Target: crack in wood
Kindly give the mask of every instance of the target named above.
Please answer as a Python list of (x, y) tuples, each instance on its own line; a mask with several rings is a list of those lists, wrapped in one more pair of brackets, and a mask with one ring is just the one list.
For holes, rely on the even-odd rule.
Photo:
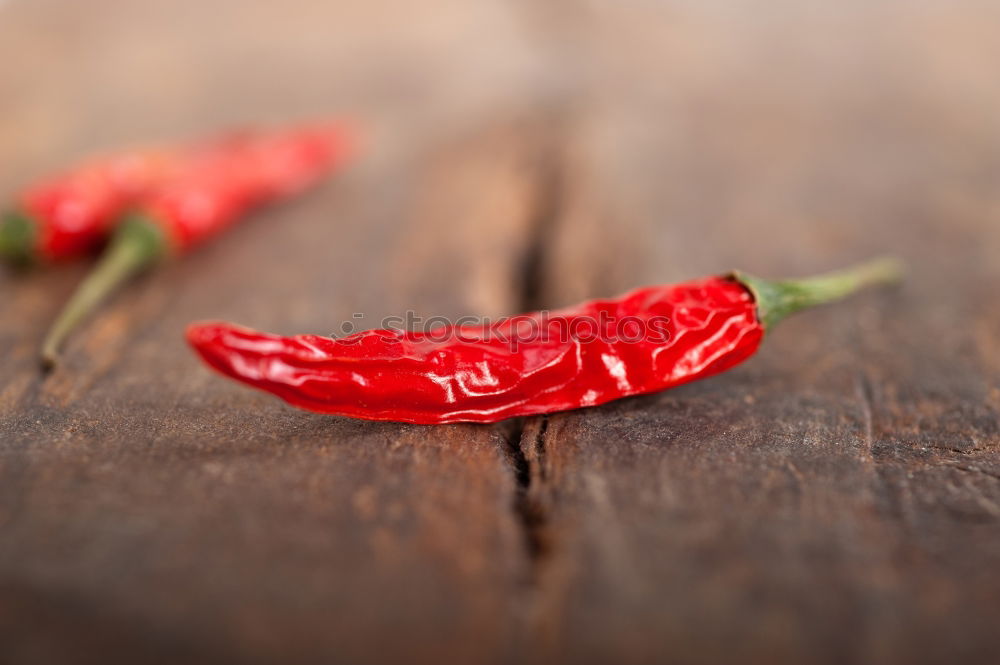
[[(529, 584), (537, 587), (545, 561), (553, 550), (549, 527), (550, 515), (539, 490), (548, 477), (545, 467), (545, 440), (549, 421), (547, 415), (539, 418), (518, 419), (506, 440), (516, 484), (512, 507), (523, 536), (525, 550), (529, 561)], [(522, 258), (520, 286), (517, 307), (522, 312), (539, 310), (549, 305), (546, 295), (546, 276), (552, 237), (555, 232), (563, 204), (562, 138), (559, 134), (559, 122), (550, 122), (551, 140), (546, 140), (544, 160), (539, 176), (542, 180), (528, 238)]]
[(866, 453), (870, 462), (873, 458), (875, 445), (874, 436), (874, 390), (870, 379), (865, 372), (858, 372), (856, 379), (856, 390), (862, 415), (863, 439)]
[(545, 146), (549, 153), (545, 158), (546, 162), (540, 170), (541, 185), (536, 203), (535, 214), (530, 225), (529, 235), (522, 259), (520, 288), (517, 305), (518, 309), (524, 312), (542, 309), (548, 305), (546, 295), (546, 270), (549, 260), (548, 253), (562, 205), (562, 169), (559, 165), (559, 141), (553, 140), (550, 145)]
[(548, 416), (542, 416), (536, 425), (526, 426), (526, 421), (519, 422), (510, 437), (506, 439), (510, 461), (516, 483), (515, 493), (512, 503), (512, 509), (523, 536), (523, 541), (529, 564), (529, 583), (533, 586), (537, 585), (544, 565), (552, 550), (552, 542), (549, 529), (549, 511), (539, 495), (539, 483), (544, 480), (544, 457), (545, 439), (548, 428)]

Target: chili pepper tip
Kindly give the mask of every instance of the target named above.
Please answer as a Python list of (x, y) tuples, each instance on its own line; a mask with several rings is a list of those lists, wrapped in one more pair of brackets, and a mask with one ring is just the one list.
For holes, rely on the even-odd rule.
[(189, 345), (197, 350), (202, 349), (205, 345), (214, 341), (221, 336), (222, 328), (226, 325), (218, 322), (206, 322), (195, 322), (188, 325), (185, 332), (185, 338)]
[(248, 337), (261, 336), (252, 330), (220, 321), (205, 321), (189, 324), (186, 329), (185, 337), (188, 344), (209, 367), (223, 375), (236, 378), (227, 359), (227, 353), (220, 353), (231, 346), (241, 336)]
[(50, 369), (56, 364), (61, 346), (66, 338), (81, 321), (114, 290), (132, 276), (156, 262), (167, 253), (167, 241), (163, 232), (156, 223), (141, 216), (133, 216), (121, 224), (95, 269), (78, 288), (55, 321), (45, 338), (41, 350), (41, 361), (43, 368)]

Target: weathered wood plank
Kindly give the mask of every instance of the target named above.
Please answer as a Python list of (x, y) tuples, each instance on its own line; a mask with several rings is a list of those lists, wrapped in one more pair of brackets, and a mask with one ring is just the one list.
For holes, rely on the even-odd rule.
[[(592, 33), (629, 33), (630, 47), (587, 66), (615, 93), (587, 105), (574, 133), (559, 219), (553, 225), (544, 301), (556, 305), (649, 282), (676, 280), (738, 267), (775, 277), (822, 270), (887, 251), (903, 255), (912, 271), (901, 291), (867, 295), (790, 320), (774, 332), (758, 356), (731, 373), (672, 391), (531, 423), (521, 442), (535, 467), (529, 497), (542, 517), (538, 536), (550, 545), (536, 565), (547, 647), (567, 662), (996, 662), (1000, 655), (1000, 577), (1000, 405), (995, 291), (1000, 240), (996, 215), (1000, 144), (995, 133), (1000, 91), (977, 63), (997, 60), (997, 43), (976, 27), (987, 11), (971, 3), (949, 9), (901, 6), (884, 15), (848, 4), (826, 7), (821, 14), (849, 33), (858, 60), (807, 28), (808, 18), (794, 13), (784, 25), (731, 21), (735, 9), (692, 9), (674, 18), (687, 37), (679, 46), (643, 7), (605, 6)], [(671, 62), (679, 66), (657, 88), (648, 74)]]
[[(511, 309), (505, 292), (476, 293), (453, 289), (454, 299), (415, 276), (442, 268), (462, 275), (466, 285), (516, 278), (495, 268), (498, 253), (513, 267), (536, 194), (537, 145), (528, 122), (471, 136), (432, 158), (409, 160), (418, 178), (386, 180), (380, 170), (349, 177), (287, 209), (270, 211), (209, 249), (150, 277), (111, 304), (68, 348), (64, 365), (43, 379), (32, 356), (46, 317), (25, 317), (23, 302), (8, 305), (3, 320), (16, 352), (4, 368), (5, 399), (0, 472), (0, 628), (5, 653), (13, 660), (131, 660), (234, 657), (256, 662), (324, 656), (349, 662), (464, 660), (489, 663), (503, 657), (517, 623), (510, 609), (527, 571), (520, 527), (511, 508), (515, 489), (502, 430), (461, 425), (436, 428), (365, 423), (306, 414), (208, 373), (182, 345), (185, 322), (212, 314), (269, 330), (329, 332), (356, 311), (365, 313), (364, 327), (393, 311), (397, 297), (427, 310), (448, 312), (487, 303), (496, 309)], [(432, 252), (409, 263), (396, 260), (396, 252), (360, 252), (367, 242), (391, 249), (408, 238), (435, 238)], [(475, 238), (449, 232), (455, 215), (479, 229)], [(475, 257), (488, 255), (486, 281)], [(419, 202), (425, 191), (435, 192), (433, 204)], [(372, 643), (390, 625), (392, 639)], [(504, 217), (492, 204), (504, 200)]]
[[(503, 429), (466, 426), (428, 428), (355, 422), (306, 414), (208, 373), (182, 344), (183, 326), (191, 320), (218, 317), (277, 332), (336, 333), (344, 320), (368, 327), (409, 307), (424, 315), (516, 309), (522, 263), (546, 166), (544, 122), (506, 103), (486, 114), (473, 110), (496, 104), (497, 89), (478, 82), (485, 71), (500, 81), (524, 66), (507, 11), (496, 4), (439, 3), (447, 21), (416, 25), (390, 41), (378, 38), (383, 13), (401, 10), (388, 1), (357, 9), (307, 3), (223, 3), (209, 16), (193, 4), (108, 2), (98, 4), (20, 3), (0, 8), (0, 45), (19, 56), (1, 63), (0, 178), (6, 193), (31, 176), (96, 149), (145, 138), (212, 131), (215, 127), (348, 111), (367, 122), (364, 157), (346, 176), (290, 205), (268, 211), (193, 255), (149, 276), (122, 293), (72, 339), (61, 367), (44, 379), (35, 366), (36, 341), (86, 266), (0, 277), (0, 336), (5, 352), (0, 381), (0, 661), (13, 662), (498, 662), (507, 659), (519, 621), (514, 610), (529, 571), (520, 526), (512, 509), (515, 490)], [(466, 52), (463, 62), (440, 63), (435, 48)], [(497, 41), (474, 43), (487, 24)], [(240, 18), (212, 27), (211, 16)], [(414, 99), (409, 85), (426, 90), (426, 98)]]

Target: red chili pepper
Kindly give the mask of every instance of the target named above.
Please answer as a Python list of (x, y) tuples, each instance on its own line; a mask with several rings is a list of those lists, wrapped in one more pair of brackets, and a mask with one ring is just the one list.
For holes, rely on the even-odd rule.
[[(286, 337), (263, 334), (221, 322), (191, 325), (186, 339), (210, 366), (230, 377), (273, 393), (294, 405), (316, 412), (369, 419), (431, 424), (461, 421), (488, 423), (515, 416), (527, 416), (601, 404), (619, 398), (658, 391), (721, 372), (745, 360), (756, 351), (766, 331), (789, 314), (803, 308), (839, 299), (867, 285), (896, 280), (900, 271), (896, 261), (884, 259), (841, 272), (804, 280), (772, 282), (738, 273), (680, 284), (642, 288), (615, 300), (598, 300), (555, 312), (528, 314), (487, 326), (454, 328), (447, 337), (440, 332), (367, 331), (339, 339), (313, 335)], [(625, 319), (647, 333), (640, 338), (627, 337), (618, 324)], [(537, 333), (514, 347), (516, 329), (534, 329)], [(618, 335), (598, 334), (616, 328)]]
[(145, 198), (133, 217), (142, 217), (163, 232), (172, 252), (183, 251), (203, 241), (239, 219), (249, 209), (275, 199), (292, 195), (312, 185), (346, 157), (348, 144), (344, 127), (338, 124), (295, 129), (283, 133), (238, 136), (203, 155), (179, 176), (163, 185)]
[(153, 187), (174, 175), (184, 160), (183, 150), (151, 149), (131, 150), (91, 161), (69, 172), (33, 185), (20, 194), (15, 208), (7, 212), (0, 223), (0, 256), (13, 262), (57, 261), (77, 257), (94, 249), (104, 242), (121, 215), (128, 207)]
[(184, 252), (239, 220), (249, 210), (279, 198), (292, 195), (314, 183), (347, 158), (350, 147), (349, 136), (343, 125), (332, 123), (267, 134), (249, 134), (236, 136), (201, 152), (173, 177), (146, 194), (117, 229), (95, 271), (85, 280), (51, 328), (42, 348), (42, 363), (52, 366), (64, 338), (99, 301), (131, 276), (167, 258)]

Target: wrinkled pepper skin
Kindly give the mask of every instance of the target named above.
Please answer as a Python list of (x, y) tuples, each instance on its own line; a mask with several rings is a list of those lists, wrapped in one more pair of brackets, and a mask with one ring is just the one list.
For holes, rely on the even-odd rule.
[(180, 152), (164, 149), (131, 150), (94, 160), (76, 169), (28, 187), (19, 197), (17, 204), (7, 217), (19, 216), (29, 228), (31, 246), (24, 248), (25, 260), (52, 262), (72, 259), (91, 252), (104, 243), (112, 229), (124, 211), (153, 188), (176, 174), (182, 161)]
[[(264, 334), (223, 323), (190, 325), (186, 339), (209, 365), (225, 375), (274, 394), (293, 405), (316, 412), (367, 419), (429, 424), (460, 422), (488, 423), (511, 417), (534, 415), (601, 404), (619, 398), (658, 391), (721, 372), (745, 360), (758, 349), (764, 333), (750, 289), (731, 277), (714, 277), (682, 284), (638, 289), (618, 299), (591, 301), (572, 308), (513, 317), (489, 327), (462, 327), (445, 341), (428, 340), (432, 333), (379, 330), (362, 332), (339, 339), (313, 335), (286, 337)], [(636, 342), (593, 335), (559, 335), (573, 321), (597, 321), (602, 312), (610, 319), (634, 317), (645, 322), (661, 321), (664, 334)], [(512, 347), (509, 343), (511, 327), (529, 325), (533, 322), (555, 333)]]

